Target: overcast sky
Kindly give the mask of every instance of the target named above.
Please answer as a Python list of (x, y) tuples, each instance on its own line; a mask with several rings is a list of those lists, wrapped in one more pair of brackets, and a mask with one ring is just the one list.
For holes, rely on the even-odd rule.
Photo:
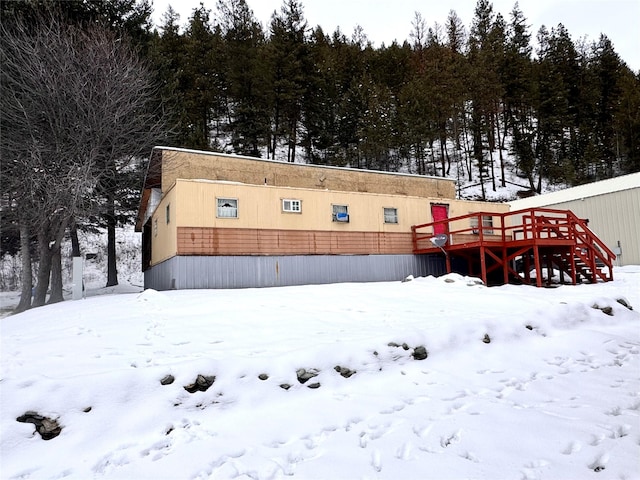
[[(415, 12), (419, 12), (430, 27), (435, 23), (444, 24), (450, 10), (455, 10), (468, 30), (471, 24), (477, 0), (301, 0), (304, 10), (304, 16), (310, 27), (320, 25), (327, 34), (331, 34), (339, 27), (342, 33), (350, 37), (357, 25), (361, 26), (369, 39), (377, 48), (383, 43), (389, 45), (395, 38), (400, 43), (409, 38)], [(637, 73), (640, 68), (640, 0), (520, 0), (519, 5), (530, 25), (532, 39), (542, 24), (550, 28), (562, 23), (566, 27), (575, 43), (585, 36), (588, 41), (597, 41), (601, 32), (607, 35), (612, 42), (617, 53)], [(190, 16), (193, 9), (200, 4), (200, 0), (154, 0), (154, 19), (158, 22), (169, 4), (181, 15), (180, 22), (183, 26)], [(267, 30), (271, 15), (283, 5), (283, 0), (246, 0), (257, 18)], [(515, 0), (493, 0), (494, 13), (502, 13), (508, 23)], [(215, 13), (217, 0), (202, 0), (205, 6)]]

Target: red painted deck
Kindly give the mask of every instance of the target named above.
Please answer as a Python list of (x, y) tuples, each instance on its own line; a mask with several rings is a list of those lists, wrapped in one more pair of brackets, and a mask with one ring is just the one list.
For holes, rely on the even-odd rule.
[[(448, 273), (452, 273), (454, 264), (459, 265), (465, 261), (468, 275), (479, 276), (487, 285), (513, 283), (534, 284), (539, 287), (550, 284), (555, 272), (559, 282), (575, 284), (585, 282), (609, 281), (613, 279), (613, 266), (616, 256), (587, 226), (587, 221), (578, 218), (571, 211), (540, 208), (532, 208), (502, 214), (480, 212), (433, 222), (412, 227), (414, 254), (437, 253), (445, 255)], [(433, 244), (434, 233), (444, 230), (448, 238), (446, 243), (441, 249)]]

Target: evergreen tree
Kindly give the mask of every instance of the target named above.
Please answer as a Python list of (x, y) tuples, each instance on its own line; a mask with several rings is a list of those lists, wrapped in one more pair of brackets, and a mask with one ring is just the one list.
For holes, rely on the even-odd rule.
[[(486, 197), (485, 188), (485, 179), (493, 167), (493, 163), (490, 159), (490, 153), (495, 144), (494, 138), (495, 116), (498, 102), (501, 97), (501, 86), (497, 75), (499, 63), (499, 40), (503, 26), (500, 22), (496, 24), (492, 4), (487, 0), (478, 0), (469, 38), (469, 57), (470, 73), (474, 80), (470, 87), (471, 110), (470, 115), (470, 125), (473, 142), (473, 154), (478, 171), (482, 199)], [(486, 139), (488, 149), (483, 147)]]
[(219, 76), (216, 71), (216, 46), (215, 37), (220, 35), (218, 31), (214, 32), (210, 19), (210, 12), (201, 4), (198, 8), (194, 9), (186, 27), (184, 37), (184, 61), (182, 65), (181, 77), (183, 92), (182, 98), (184, 113), (183, 125), (186, 135), (183, 139), (184, 147), (205, 150), (217, 149), (218, 146), (213, 143), (211, 136), (213, 121), (218, 115), (220, 108), (219, 100), (221, 93), (215, 81)]
[(599, 41), (594, 46), (592, 65), (596, 82), (596, 97), (595, 128), (594, 132), (602, 164), (600, 169), (602, 173), (597, 177), (609, 178), (615, 176), (618, 165), (618, 150), (615, 128), (615, 115), (620, 101), (621, 93), (619, 83), (623, 65), (611, 42), (605, 35), (601, 35)]
[(260, 157), (262, 148), (270, 146), (269, 138), (270, 120), (270, 77), (267, 72), (265, 36), (261, 26), (244, 0), (218, 0), (219, 21), (224, 42), (223, 56), (225, 89), (228, 100), (227, 113), (229, 117), (228, 130), (234, 152), (239, 154)]
[(188, 146), (189, 131), (187, 118), (185, 97), (188, 84), (185, 79), (186, 71), (183, 65), (186, 61), (185, 44), (185, 37), (180, 34), (180, 16), (170, 5), (167, 10), (162, 16), (162, 22), (160, 28), (160, 32), (154, 31), (149, 57), (155, 73), (157, 83), (159, 87), (159, 100), (168, 107), (169, 122), (173, 129), (173, 137), (169, 140), (170, 144), (184, 147)]
[(307, 162), (317, 164), (332, 164), (335, 154), (337, 139), (337, 119), (336, 106), (338, 102), (338, 86), (335, 57), (330, 38), (329, 39), (318, 25), (312, 32), (309, 42), (309, 50), (311, 70), (306, 77), (306, 83), (302, 102), (301, 123), (301, 137), (300, 142), (304, 149)]
[(304, 19), (302, 4), (297, 0), (285, 0), (280, 12), (272, 16), (270, 27), (271, 34), (269, 44), (268, 55), (272, 78), (273, 119), (271, 152), (272, 158), (275, 158), (275, 152), (278, 145), (278, 140), (282, 135), (287, 145), (287, 160), (295, 163), (296, 149), (298, 141), (298, 130), (302, 112), (302, 101), (307, 83), (306, 76), (311, 68), (307, 38), (307, 23)]
[[(467, 97), (467, 86), (470, 80), (467, 59), (465, 55), (465, 47), (467, 43), (466, 33), (462, 21), (454, 10), (450, 10), (446, 24), (446, 46), (448, 50), (448, 67), (450, 81), (449, 87), (452, 103), (451, 131), (450, 136), (454, 143), (456, 160), (458, 167), (459, 180), (470, 157), (467, 147), (461, 147), (467, 143), (460, 140), (465, 132), (464, 125), (466, 125), (464, 105)], [(469, 166), (467, 172), (471, 181), (472, 170)], [(462, 154), (463, 150), (467, 161), (463, 162)]]
[[(538, 56), (535, 108), (537, 121), (535, 139), (536, 172), (531, 172), (530, 180), (532, 188), (539, 192), (543, 177), (555, 182), (567, 177), (571, 178), (575, 176), (574, 167), (575, 160), (572, 156), (571, 139), (576, 136), (578, 109), (580, 102), (580, 81), (581, 73), (577, 50), (565, 27), (560, 23), (549, 35), (544, 29), (539, 36), (540, 48)], [(534, 176), (538, 177), (534, 184)]]
[(634, 74), (629, 68), (623, 68), (619, 83), (621, 91), (620, 102), (616, 114), (616, 145), (619, 146), (622, 163), (621, 167), (623, 173), (627, 173), (640, 172), (640, 73)]
[(367, 107), (365, 85), (367, 85), (367, 74), (369, 59), (373, 51), (370, 44), (360, 35), (354, 35), (353, 39), (348, 39), (338, 30), (333, 34), (332, 41), (335, 61), (336, 61), (338, 101), (337, 106), (337, 143), (335, 164), (361, 168), (361, 158), (359, 146), (360, 140), (358, 132), (362, 129), (363, 117)]
[[(500, 76), (504, 89), (503, 101), (504, 109), (502, 141), (501, 149), (505, 147), (504, 142), (510, 132), (513, 138), (517, 136), (520, 143), (530, 136), (534, 124), (532, 105), (533, 81), (531, 36), (528, 31), (528, 26), (524, 15), (516, 2), (511, 12), (511, 19), (508, 26), (503, 59), (500, 65)], [(504, 187), (504, 163), (501, 162), (501, 171)], [(523, 155), (530, 155), (530, 151), (526, 154), (523, 150)]]

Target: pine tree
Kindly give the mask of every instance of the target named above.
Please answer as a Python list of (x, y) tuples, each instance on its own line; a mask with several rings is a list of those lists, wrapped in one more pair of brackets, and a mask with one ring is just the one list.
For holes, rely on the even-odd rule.
[(539, 36), (540, 48), (537, 72), (536, 115), (537, 124), (536, 129), (535, 152), (537, 164), (535, 173), (531, 172), (533, 176), (537, 176), (537, 181), (532, 186), (536, 191), (540, 191), (543, 177), (555, 182), (559, 182), (562, 178), (574, 176), (574, 160), (571, 156), (571, 131), (576, 129), (580, 96), (580, 80), (581, 74), (577, 50), (565, 27), (561, 23), (548, 34), (543, 30)]
[(338, 101), (337, 106), (337, 143), (335, 164), (357, 168), (361, 167), (361, 159), (359, 147), (360, 140), (358, 132), (361, 130), (363, 118), (367, 107), (365, 86), (368, 82), (366, 77), (370, 58), (373, 51), (370, 45), (360, 36), (355, 35), (353, 39), (348, 39), (336, 29), (332, 37), (332, 43), (336, 67)]
[(618, 152), (614, 118), (620, 101), (621, 93), (619, 84), (622, 68), (622, 63), (611, 42), (605, 35), (601, 35), (598, 43), (594, 45), (592, 64), (596, 81), (597, 104), (595, 119), (595, 133), (602, 163), (602, 177), (607, 178), (613, 177), (616, 173), (618, 162)]
[(303, 146), (307, 163), (326, 164), (332, 163), (337, 141), (337, 119), (336, 106), (338, 102), (338, 87), (336, 67), (336, 62), (330, 39), (318, 25), (313, 31), (309, 40), (309, 51), (311, 66), (311, 71), (305, 76), (306, 82), (302, 103), (300, 144)]
[[(511, 19), (507, 29), (507, 33), (504, 56), (500, 66), (500, 73), (501, 81), (504, 87), (504, 94), (503, 98), (504, 108), (503, 131), (502, 142), (511, 131), (512, 137), (518, 137), (519, 146), (523, 146), (526, 137), (530, 137), (533, 124), (532, 96), (533, 82), (531, 35), (529, 34), (526, 20), (517, 2), (511, 13)], [(527, 156), (531, 155), (531, 149), (525, 146), (522, 154)], [(503, 186), (505, 176), (503, 163), (501, 163)]]
[(228, 102), (227, 113), (229, 118), (228, 131), (235, 153), (257, 157), (261, 156), (261, 149), (270, 146), (269, 138), (270, 120), (270, 78), (266, 73), (267, 65), (264, 59), (266, 55), (265, 36), (261, 26), (244, 0), (219, 0), (218, 8), (221, 33), (224, 40), (223, 57), (223, 79)]
[[(491, 150), (495, 144), (494, 137), (495, 115), (498, 102), (501, 97), (501, 86), (497, 74), (498, 70), (503, 26), (500, 20), (496, 23), (492, 5), (486, 0), (478, 0), (469, 38), (469, 61), (472, 77), (474, 81), (470, 86), (471, 110), (470, 115), (474, 157), (479, 174), (482, 199), (486, 197), (484, 181), (493, 167), (493, 162), (489, 160)], [(485, 153), (484, 143), (485, 139), (489, 147)]]
[(620, 102), (617, 110), (615, 119), (617, 136), (616, 143), (620, 150), (620, 155), (622, 159), (622, 172), (627, 173), (640, 172), (640, 73), (634, 74), (629, 68), (623, 68), (619, 83), (621, 91)]
[(307, 38), (307, 23), (304, 19), (302, 4), (296, 0), (286, 0), (281, 9), (280, 13), (272, 16), (270, 27), (271, 33), (268, 51), (269, 64), (271, 71), (273, 110), (272, 118), (273, 122), (271, 150), (272, 157), (274, 159), (279, 137), (283, 136), (287, 145), (287, 161), (295, 162), (298, 139), (298, 130), (302, 112), (302, 101), (307, 83), (306, 76), (311, 68)]
[(194, 9), (186, 27), (184, 37), (184, 54), (185, 60), (182, 66), (181, 78), (183, 91), (182, 99), (185, 117), (182, 122), (186, 130), (186, 134), (182, 141), (187, 148), (207, 150), (216, 149), (211, 137), (212, 123), (219, 109), (218, 101), (220, 93), (216, 85), (215, 36), (210, 19), (210, 12), (201, 4), (199, 8)]

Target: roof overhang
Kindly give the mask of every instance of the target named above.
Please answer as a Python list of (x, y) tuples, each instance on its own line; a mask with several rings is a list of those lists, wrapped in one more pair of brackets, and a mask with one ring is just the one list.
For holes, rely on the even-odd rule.
[(162, 147), (154, 147), (152, 150), (147, 167), (143, 184), (140, 202), (136, 218), (135, 231), (140, 232), (142, 231), (144, 219), (152, 189), (162, 187)]

